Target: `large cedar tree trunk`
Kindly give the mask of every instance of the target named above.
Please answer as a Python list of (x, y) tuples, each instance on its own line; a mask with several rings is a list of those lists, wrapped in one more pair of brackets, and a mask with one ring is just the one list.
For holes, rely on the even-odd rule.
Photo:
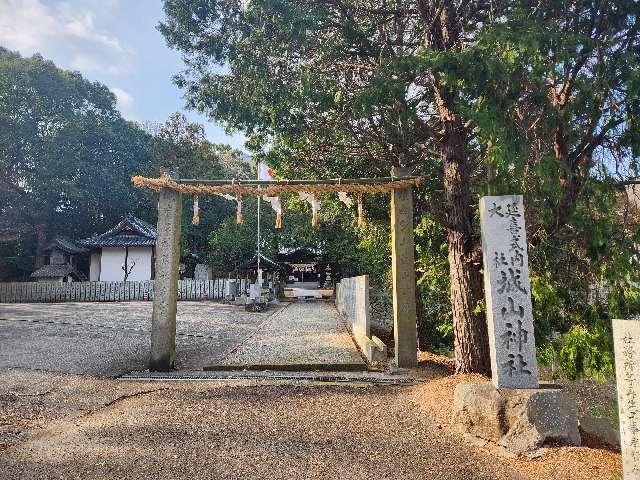
[[(487, 326), (484, 316), (475, 312), (478, 302), (483, 298), (483, 287), (481, 271), (481, 258), (473, 228), (473, 209), (471, 203), (470, 169), (466, 149), (467, 135), (462, 120), (455, 114), (455, 92), (440, 84), (439, 77), (431, 75), (441, 128), (440, 147), (442, 159), (448, 241), (451, 289), (450, 294), (454, 332), (454, 342), (456, 373), (475, 373), (490, 374), (490, 365)], [(424, 41), (427, 48), (439, 51), (454, 51), (461, 48), (459, 38), (460, 26), (457, 12), (452, 0), (418, 0), (418, 8), (423, 19), (429, 27)]]
[(476, 373), (490, 374), (490, 363), (487, 327), (484, 315), (475, 312), (478, 302), (483, 297), (483, 281), (480, 269), (481, 265), (473, 229), (469, 172), (465, 149), (465, 140), (463, 128), (459, 120), (455, 118), (443, 121), (444, 133), (441, 148), (444, 172), (444, 183), (448, 230), (448, 255), (451, 287), (450, 294), (454, 332), (454, 344), (456, 373)]

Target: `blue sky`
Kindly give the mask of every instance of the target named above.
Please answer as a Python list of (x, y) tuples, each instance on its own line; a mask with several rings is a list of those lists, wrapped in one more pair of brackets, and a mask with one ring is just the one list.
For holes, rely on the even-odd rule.
[(117, 95), (119, 108), (125, 118), (137, 121), (164, 121), (174, 111), (183, 111), (189, 120), (203, 124), (209, 139), (217, 143), (227, 143), (242, 149), (244, 138), (241, 134), (226, 135), (223, 128), (196, 112), (186, 111), (181, 91), (172, 83), (171, 77), (182, 69), (183, 65), (179, 54), (166, 46), (164, 39), (155, 27), (163, 16), (161, 0), (0, 0), (0, 45), (28, 56), (38, 52), (61, 67), (81, 72), (86, 78), (104, 83)]

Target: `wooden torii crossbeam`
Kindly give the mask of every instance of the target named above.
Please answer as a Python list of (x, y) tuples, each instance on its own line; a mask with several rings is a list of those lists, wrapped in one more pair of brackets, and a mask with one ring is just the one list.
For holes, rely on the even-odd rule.
[(229, 194), (259, 196), (277, 196), (286, 192), (328, 193), (341, 192), (364, 194), (391, 193), (392, 267), (395, 353), (395, 365), (399, 367), (414, 367), (417, 362), (417, 344), (413, 220), (413, 187), (422, 183), (422, 178), (410, 175), (405, 169), (393, 168), (390, 177), (346, 179), (261, 181), (257, 180), (217, 180), (175, 179), (167, 175), (157, 178), (133, 177), (132, 181), (137, 187), (154, 189), (159, 192), (156, 256), (150, 361), (149, 366), (150, 371), (169, 371), (174, 367), (178, 283), (179, 277), (182, 195)]
[(210, 180), (188, 179), (173, 179), (167, 175), (159, 178), (147, 178), (140, 176), (134, 176), (132, 180), (135, 186), (150, 188), (158, 191), (167, 188), (181, 193), (193, 195), (234, 193), (244, 195), (261, 196), (276, 196), (286, 192), (329, 193), (336, 192), (359, 193), (386, 193), (396, 189), (402, 189), (417, 186), (422, 182), (422, 177), (412, 176), (372, 178), (309, 180), (274, 180), (270, 181), (250, 180)]

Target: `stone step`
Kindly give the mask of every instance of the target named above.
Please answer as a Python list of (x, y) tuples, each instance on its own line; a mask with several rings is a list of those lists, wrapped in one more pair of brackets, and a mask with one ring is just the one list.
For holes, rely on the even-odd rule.
[(368, 367), (362, 362), (350, 362), (346, 363), (297, 363), (249, 364), (245, 365), (241, 364), (221, 364), (206, 366), (202, 369), (205, 371), (241, 371), (245, 370), (252, 371), (312, 371), (335, 372), (351, 371), (366, 372)]
[(156, 372), (136, 372), (121, 376), (117, 380), (126, 381), (211, 381), (244, 380), (285, 381), (316, 382), (343, 383), (359, 383), (393, 385), (414, 385), (421, 382), (417, 379), (406, 376), (392, 375), (379, 372), (348, 373), (342, 372), (312, 372), (284, 371), (278, 372), (266, 371), (195, 371), (193, 372), (170, 372), (166, 373)]

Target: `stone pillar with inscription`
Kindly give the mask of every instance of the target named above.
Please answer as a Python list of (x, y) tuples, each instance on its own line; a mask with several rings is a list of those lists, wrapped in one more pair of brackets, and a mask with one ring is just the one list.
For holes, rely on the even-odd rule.
[[(410, 186), (406, 188), (392, 190), (391, 195), (392, 270), (394, 331), (395, 347), (395, 363), (397, 367), (410, 368), (415, 367), (417, 363), (417, 341), (415, 283), (414, 239), (413, 224), (413, 190)], [(409, 171), (395, 167), (391, 176), (398, 177), (409, 176)]]
[(623, 465), (623, 480), (640, 480), (640, 373), (638, 369), (640, 362), (640, 320), (634, 319), (632, 320), (613, 320), (613, 333), (620, 428), (621, 449)]
[(182, 210), (182, 201), (180, 193), (164, 187), (159, 193), (157, 235), (156, 245), (155, 266), (154, 294), (152, 315), (151, 352), (148, 368), (152, 371), (170, 371), (173, 367), (175, 358), (177, 301), (180, 259), (181, 214)]
[(498, 388), (538, 388), (539, 384), (535, 345), (525, 225), (523, 198), (520, 194), (511, 196), (486, 196), (480, 200), (480, 213), (484, 270), (484, 281), (493, 385)]

